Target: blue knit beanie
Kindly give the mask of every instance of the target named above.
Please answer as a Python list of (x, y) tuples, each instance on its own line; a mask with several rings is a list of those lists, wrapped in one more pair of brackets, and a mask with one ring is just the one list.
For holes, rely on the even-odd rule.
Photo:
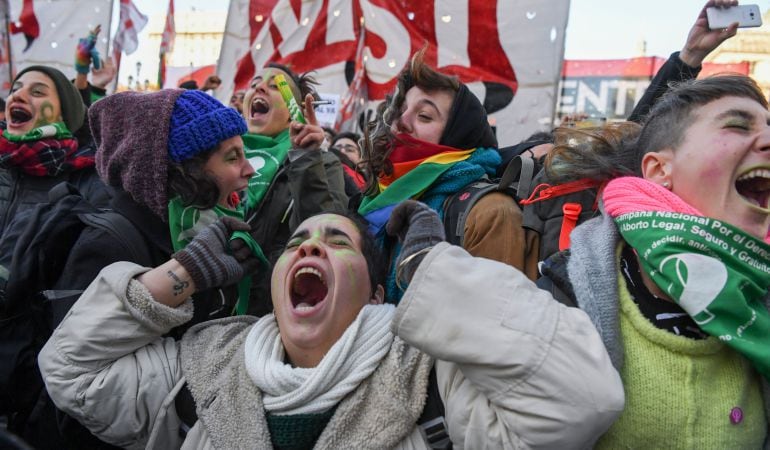
[(213, 97), (201, 91), (193, 90), (187, 90), (178, 97), (174, 105), (171, 115), (168, 142), (168, 153), (171, 160), (178, 163), (190, 158), (201, 152), (215, 148), (221, 141), (237, 136), (245, 134), (247, 130), (245, 121), (235, 109), (227, 107)]

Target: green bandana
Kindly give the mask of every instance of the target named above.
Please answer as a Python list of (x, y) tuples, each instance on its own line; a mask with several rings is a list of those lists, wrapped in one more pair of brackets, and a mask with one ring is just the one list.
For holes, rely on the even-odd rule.
[(33, 142), (44, 138), (65, 139), (71, 138), (72, 134), (63, 122), (57, 122), (35, 128), (20, 136), (18, 135), (11, 135), (7, 130), (3, 130), (3, 137), (12, 142), (18, 143), (21, 142)]
[[(202, 229), (215, 222), (219, 217), (228, 216), (243, 220), (244, 216), (243, 209), (239, 207), (235, 211), (218, 205), (211, 209), (201, 210), (192, 206), (184, 206), (180, 198), (176, 197), (169, 201), (169, 226), (174, 252), (179, 251), (189, 243)], [(247, 312), (251, 282), (251, 277), (245, 277), (238, 284), (238, 300), (234, 313), (241, 316)], [(258, 244), (249, 233), (242, 231), (235, 231), (230, 239), (243, 239), (265, 268), (268, 267), (268, 262)]]
[(614, 218), (622, 236), (638, 253), (644, 271), (660, 288), (674, 299), (695, 321), (704, 332), (716, 337), (745, 356), (766, 379), (770, 380), (770, 314), (762, 302), (770, 284), (770, 245), (731, 225), (703, 216), (661, 211), (646, 211), (622, 214)]
[(279, 168), (286, 158), (291, 145), (288, 127), (274, 138), (248, 133), (242, 136), (244, 144), (245, 155), (256, 172), (250, 179), (245, 204), (245, 210), (252, 211), (262, 201)]

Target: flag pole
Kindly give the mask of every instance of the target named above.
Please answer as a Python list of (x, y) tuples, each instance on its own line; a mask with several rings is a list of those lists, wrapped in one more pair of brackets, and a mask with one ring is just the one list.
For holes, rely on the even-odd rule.
[(8, 77), (9, 83), (13, 81), (13, 63), (12, 46), (10, 40), (11, 37), (9, 32), (10, 22), (10, 5), (8, 0), (1, 0), (4, 5), (4, 16), (5, 24), (4, 28), (3, 33), (5, 33), (5, 42), (8, 58), (8, 70), (9, 72)]
[[(115, 78), (113, 82), (112, 93), (116, 92), (119, 84), (119, 80), (121, 57), (120, 50), (116, 55), (115, 50), (114, 39), (111, 32), (111, 28), (115, 11), (114, 10), (115, 1), (120, 1), (118, 0), (114, 0), (111, 7), (110, 22), (108, 30), (108, 54), (112, 57), (115, 68)], [(120, 7), (118, 13), (120, 15)]]
[[(107, 57), (111, 57), (114, 49), (112, 35), (112, 25), (114, 14), (114, 9), (115, 1), (112, 1), (110, 8), (110, 19), (108, 24), (106, 38), (107, 36), (107, 42), (106, 55), (110, 55)], [(119, 71), (119, 61), (115, 61), (113, 57), (113, 62), (115, 65), (115, 79), (113, 82), (112, 94), (117, 90)]]

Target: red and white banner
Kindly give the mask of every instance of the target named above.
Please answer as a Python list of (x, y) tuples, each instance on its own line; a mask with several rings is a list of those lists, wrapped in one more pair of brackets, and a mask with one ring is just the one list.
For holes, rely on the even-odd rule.
[(482, 100), (494, 125), (501, 145), (513, 144), (537, 129), (551, 126), (563, 53), (564, 34), (570, 0), (553, 0), (546, 3), (536, 0), (430, 0), (405, 2), (400, 0), (231, 0), (229, 13), (217, 72), (224, 82), (218, 93), (222, 101), (228, 99), (233, 90), (245, 88), (257, 69), (272, 61), (288, 64), (298, 72), (314, 70), (321, 85), (318, 91), (345, 97), (356, 72), (356, 50), (361, 34), (365, 30), (363, 57), (365, 72), (365, 91), (368, 95), (370, 111), (395, 85), (395, 78), (414, 52), (427, 45), (427, 60), (443, 72), (457, 75)]
[(120, 5), (119, 26), (113, 42), (116, 52), (122, 52), (129, 55), (135, 52), (138, 47), (138, 34), (147, 24), (148, 18), (138, 10), (135, 4), (130, 0), (120, 0)]
[(161, 88), (166, 87), (167, 73), (166, 57), (168, 53), (172, 52), (176, 35), (174, 15), (174, 0), (169, 0), (169, 3), (163, 32), (161, 38), (159, 53), (159, 61), (158, 84)]
[(40, 64), (56, 67), (70, 77), (75, 77), (74, 62), (75, 49), (79, 38), (86, 37), (91, 29), (101, 24), (103, 30), (98, 39), (97, 49), (104, 58), (107, 54), (108, 30), (111, 21), (113, 0), (59, 0), (55, 1), (37, 0), (9, 0), (9, 9), (11, 56), (14, 72), (30, 65)]

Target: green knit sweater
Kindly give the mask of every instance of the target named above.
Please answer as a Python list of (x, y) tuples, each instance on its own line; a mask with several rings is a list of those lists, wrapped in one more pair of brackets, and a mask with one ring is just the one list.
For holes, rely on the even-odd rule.
[(312, 449), (336, 410), (336, 406), (325, 412), (313, 414), (277, 415), (266, 413), (266, 417), (271, 439), (274, 449), (279, 450), (307, 450)]
[[(702, 340), (696, 340), (676, 335), (656, 327), (645, 318), (630, 297), (623, 276), (618, 277), (620, 304), (620, 326), (625, 362), (620, 372), (624, 385), (626, 400), (624, 412), (597, 444), (597, 449), (640, 448), (692, 449), (752, 449), (761, 448), (768, 430), (759, 375), (744, 358), (712, 337)], [(742, 420), (737, 421), (737, 408), (741, 408)]]

